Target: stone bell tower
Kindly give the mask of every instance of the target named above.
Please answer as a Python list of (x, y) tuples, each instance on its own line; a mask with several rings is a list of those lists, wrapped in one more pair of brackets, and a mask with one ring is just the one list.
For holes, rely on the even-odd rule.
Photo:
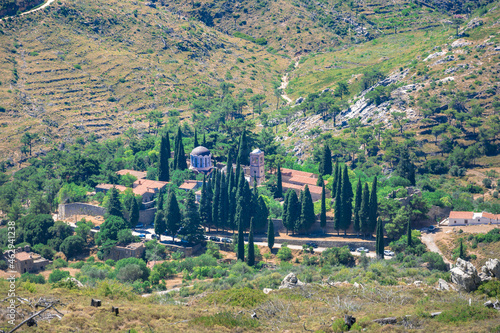
[(250, 153), (250, 184), (253, 185), (254, 178), (257, 182), (257, 185), (260, 185), (265, 179), (264, 153), (264, 152), (257, 148)]

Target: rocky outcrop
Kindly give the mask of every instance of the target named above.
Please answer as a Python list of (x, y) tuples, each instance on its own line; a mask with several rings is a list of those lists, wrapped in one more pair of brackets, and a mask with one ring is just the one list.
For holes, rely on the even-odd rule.
[(481, 269), (482, 273), (489, 277), (495, 277), (500, 279), (500, 260), (496, 259), (489, 259)]
[(297, 287), (301, 287), (305, 285), (304, 283), (299, 280), (298, 279), (294, 273), (289, 273), (283, 280), (279, 288), (280, 289), (285, 289), (283, 288), (291, 289)]
[(439, 279), (437, 289), (443, 291), (448, 291), (450, 290), (450, 286), (445, 280), (441, 279)]
[(465, 290), (469, 292), (476, 290), (478, 286), (481, 282), (479, 275), (475, 267), (469, 262), (458, 258), (456, 263), (456, 267), (451, 269), (451, 279), (453, 283), (457, 284), (460, 288)]

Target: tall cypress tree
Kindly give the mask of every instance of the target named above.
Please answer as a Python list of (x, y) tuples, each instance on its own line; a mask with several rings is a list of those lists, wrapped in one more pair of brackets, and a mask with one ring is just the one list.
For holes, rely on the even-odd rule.
[(282, 177), (280, 165), (278, 163), (277, 174), (277, 186), (275, 196), (276, 198), (280, 198), (283, 197)]
[(168, 136), (168, 131), (166, 137), (164, 136), (161, 137), (159, 157), (158, 178), (159, 181), (169, 181), (170, 179), (169, 170), (170, 144), (167, 142), (169, 141)]
[(220, 190), (220, 179), (219, 181), (220, 176), (218, 171), (216, 169), (215, 174), (214, 184), (215, 188), (213, 196), (212, 205), (212, 221), (216, 228), (217, 233), (218, 232), (219, 226), (219, 212)]
[(370, 194), (370, 202), (369, 221), (370, 227), (371, 227), (373, 231), (376, 227), (378, 215), (377, 188), (377, 177), (375, 177), (373, 182), (372, 184), (372, 188)]
[(174, 162), (174, 168), (180, 170), (184, 170), (188, 167), (187, 166), (186, 158), (182, 139), (182, 132), (180, 127), (179, 125), (176, 140), (176, 146)]
[(160, 192), (158, 196), (157, 208), (155, 216), (154, 225), (154, 230), (155, 234), (160, 236), (160, 240), (162, 235), (167, 231), (166, 226), (165, 213), (163, 205), (164, 198), (164, 194)]
[(218, 225), (224, 230), (227, 225), (228, 213), (228, 195), (226, 183), (226, 179), (222, 173), (221, 173), (219, 177), (220, 181), (220, 192), (219, 197), (218, 218), (219, 220)]
[(346, 234), (346, 230), (350, 227), (352, 219), (352, 201), (353, 197), (352, 186), (349, 178), (347, 165), (345, 165), (344, 168), (342, 184), (342, 192), (341, 196), (342, 204), (342, 228), (344, 231), (345, 236)]
[(337, 191), (337, 187), (340, 179), (339, 176), (340, 172), (340, 168), (338, 160), (337, 160), (335, 164), (333, 179), (332, 186), (332, 196), (336, 196)]
[(363, 189), (360, 212), (359, 213), (360, 223), (360, 227), (361, 231), (365, 236), (370, 232), (369, 219), (369, 201), (370, 195), (368, 185), (369, 184), (365, 183)]
[(269, 211), (265, 202), (262, 196), (258, 196), (257, 203), (256, 208), (257, 206), (256, 214), (254, 220), (254, 230), (258, 230), (257, 231), (261, 230), (266, 227), (265, 226), (269, 215)]
[(321, 203), (320, 224), (320, 225), (324, 233), (324, 229), (326, 226), (326, 200), (325, 187), (324, 182), (322, 186)]
[(286, 233), (288, 236), (288, 232), (290, 229), (287, 223), (288, 221), (287, 217), (288, 215), (288, 202), (291, 189), (290, 189), (285, 193), (284, 197), (282, 213), (282, 222), (284, 226), (286, 229)]
[(185, 240), (192, 244), (197, 244), (203, 240), (203, 230), (200, 224), (200, 217), (196, 205), (194, 192), (192, 190), (188, 192), (185, 203), (185, 211), (183, 215), (183, 228), (181, 233), (184, 237)]
[(195, 127), (194, 138), (194, 147), (192, 148), (195, 148), (199, 146), (197, 134), (197, 130)]
[(200, 220), (202, 224), (210, 230), (212, 213), (211, 204), (210, 200), (208, 196), (208, 188), (207, 183), (205, 177), (204, 178), (202, 186), (200, 202), (199, 206), (199, 210)]
[(323, 148), (323, 152), (319, 168), (320, 173), (324, 176), (333, 174), (332, 173), (332, 159), (331, 152), (327, 144), (325, 144)]
[(234, 187), (231, 192), (228, 202), (229, 203), (228, 214), (228, 228), (231, 228), (233, 231), (233, 235), (237, 223), (235, 219), (236, 217), (236, 213), (237, 199), (236, 194), (237, 196), (237, 189)]
[(268, 219), (268, 223), (267, 240), (268, 246), (271, 252), (273, 248), (275, 240), (274, 229), (274, 224), (271, 218)]
[(121, 202), (119, 198), (119, 191), (113, 186), (109, 191), (109, 198), (107, 206), (107, 213), (110, 215), (121, 217), (123, 218), (122, 206)]
[(413, 246), (412, 241), (411, 223), (411, 220), (408, 220), (407, 227), (407, 248), (411, 248)]
[(336, 182), (337, 183), (334, 187), (336, 190), (335, 201), (334, 222), (334, 227), (338, 234), (339, 236), (339, 232), (342, 227), (342, 221), (343, 209), (341, 191), (342, 186), (341, 185), (341, 181), (339, 184), (339, 182), (341, 178), (339, 173), (336, 173), (336, 177), (338, 178)]
[(354, 212), (354, 216), (353, 227), (355, 232), (359, 234), (360, 230), (361, 230), (359, 213), (360, 213), (362, 197), (362, 189), (361, 180), (359, 176), (356, 191), (355, 201)]
[(255, 262), (255, 252), (254, 245), (253, 226), (253, 217), (250, 222), (250, 227), (248, 239), (248, 249), (247, 264), (250, 266), (254, 266)]
[(459, 258), (460, 258), (464, 260), (466, 259), (465, 256), (464, 248), (463, 243), (463, 238), (460, 238), (459, 251)]
[(312, 226), (316, 220), (314, 212), (314, 206), (311, 195), (307, 184), (301, 196), (301, 206), (300, 225), (302, 230), (308, 231)]
[(237, 221), (238, 227), (238, 234), (237, 255), (237, 259), (243, 261), (244, 261), (244, 224), (243, 209), (242, 205), (244, 204), (244, 199), (240, 198), (238, 201), (236, 209), (236, 216), (238, 217)]
[[(240, 171), (239, 179), (238, 184), (238, 190), (236, 195), (238, 202), (242, 201), (241, 204), (242, 209), (240, 213), (237, 208), (236, 213), (236, 220), (240, 222), (240, 217), (243, 221), (243, 228), (245, 229), (249, 226), (250, 212), (249, 207), (251, 203), (251, 194), (248, 183), (245, 179), (243, 171)], [(237, 215), (242, 213), (242, 216)]]
[(134, 197), (132, 200), (131, 206), (129, 212), (129, 224), (131, 228), (135, 227), (137, 224), (139, 220), (139, 205), (137, 202), (136, 198)]
[(206, 147), (207, 141), (206, 143), (206, 139), (205, 132), (203, 135), (202, 146)]
[(246, 134), (246, 130), (243, 130), (243, 131), (240, 137), (239, 147), (238, 154), (237, 163), (238, 161), (240, 165), (249, 165), (249, 156), (250, 152), (247, 140)]
[(299, 204), (299, 200), (295, 191), (290, 189), (290, 193), (288, 199), (287, 208), (288, 212), (287, 213), (287, 222), (286, 222), (288, 230), (292, 230), (292, 234), (294, 234), (296, 227), (299, 222), (300, 215), (301, 211), (301, 208)]
[(378, 259), (384, 259), (384, 246), (383, 227), (383, 223), (381, 219), (379, 218), (377, 223), (376, 242), (376, 254)]
[(173, 190), (170, 190), (167, 198), (165, 218), (166, 222), (166, 227), (167, 231), (172, 237), (175, 242), (175, 236), (180, 226), (182, 219), (182, 217), (177, 200)]

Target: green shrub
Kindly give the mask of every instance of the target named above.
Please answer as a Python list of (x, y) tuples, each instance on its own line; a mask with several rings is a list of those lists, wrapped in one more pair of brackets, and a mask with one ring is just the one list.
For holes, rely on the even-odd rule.
[(278, 252), (276, 256), (278, 258), (282, 261), (287, 261), (291, 260), (293, 256), (291, 250), (286, 246), (282, 245)]
[(25, 273), (21, 275), (20, 280), (23, 281), (28, 281), (39, 284), (45, 284), (45, 279), (42, 275), (38, 274)]
[(66, 278), (70, 277), (70, 273), (66, 271), (63, 271), (56, 269), (52, 271), (52, 272), (49, 276), (49, 281), (50, 283), (54, 283)]
[(80, 261), (72, 263), (68, 266), (71, 268), (80, 269), (84, 266), (85, 262), (83, 261)]
[(257, 328), (260, 322), (252, 318), (245, 314), (238, 314), (236, 315), (226, 311), (213, 315), (197, 317), (192, 321), (196, 324), (200, 324), (207, 327), (212, 327), (223, 326), (229, 328)]
[(355, 262), (355, 258), (350, 252), (348, 247), (346, 246), (341, 248), (335, 247), (329, 248), (321, 253), (321, 257), (319, 262), (321, 266), (327, 264), (333, 266), (341, 264), (347, 266), (353, 266)]
[(491, 280), (487, 282), (480, 285), (477, 291), (477, 293), (485, 294), (489, 296), (490, 297), (496, 297), (500, 296), (500, 281), (496, 280)]
[(429, 269), (435, 269), (443, 271), (447, 271), (447, 266), (443, 259), (438, 253), (432, 252), (427, 252), (422, 255), (422, 259), (423, 261), (428, 263), (429, 265)]
[(487, 308), (481, 305), (476, 305), (470, 306), (464, 303), (465, 304), (456, 305), (450, 310), (446, 310), (436, 317), (438, 322), (447, 323), (451, 323), (473, 321), (477, 321), (486, 320), (495, 317), (497, 314), (497, 310)]
[(53, 261), (53, 268), (59, 268), (68, 267), (68, 262), (61, 258), (58, 258)]
[(207, 296), (206, 301), (210, 304), (214, 303), (219, 304), (223, 304), (231, 306), (235, 306), (247, 308), (252, 308), (262, 303), (268, 299), (268, 295), (264, 294), (261, 290), (246, 288), (234, 288), (232, 289), (224, 290), (216, 292)]

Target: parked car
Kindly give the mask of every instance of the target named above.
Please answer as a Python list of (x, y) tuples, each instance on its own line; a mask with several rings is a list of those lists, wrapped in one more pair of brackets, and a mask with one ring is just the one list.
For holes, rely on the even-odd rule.
[(356, 251), (356, 249), (354, 245), (350, 245), (348, 246), (349, 250), (349, 251), (354, 252)]
[(428, 233), (429, 232), (429, 228), (424, 228), (420, 229), (421, 233)]
[(313, 242), (309, 242), (305, 244), (310, 247), (316, 248), (318, 247), (317, 243)]
[(154, 239), (160, 239), (160, 236), (155, 234), (152, 234), (151, 238)]
[(205, 235), (203, 236), (205, 240), (210, 240), (210, 236)]
[(215, 236), (211, 236), (210, 239), (211, 240), (213, 241), (220, 242), (220, 238)]
[(370, 250), (364, 247), (360, 247), (355, 250), (360, 253), (364, 252), (367, 253), (370, 252), (368, 251)]
[(100, 230), (100, 226), (96, 226), (91, 229), (95, 230)]
[(139, 229), (144, 227), (145, 226), (141, 223), (140, 223), (136, 225), (135, 228), (139, 228)]
[(138, 237), (142, 239), (145, 239), (146, 237), (146, 235), (144, 234), (139, 234)]
[(221, 238), (221, 241), (225, 243), (231, 243), (234, 241), (230, 238)]
[(388, 250), (384, 250), (384, 255), (389, 256), (393, 256), (396, 254), (392, 251)]
[(436, 231), (437, 228), (436, 227), (432, 225), (433, 226), (429, 226), (428, 229), (429, 232), (433, 232)]

